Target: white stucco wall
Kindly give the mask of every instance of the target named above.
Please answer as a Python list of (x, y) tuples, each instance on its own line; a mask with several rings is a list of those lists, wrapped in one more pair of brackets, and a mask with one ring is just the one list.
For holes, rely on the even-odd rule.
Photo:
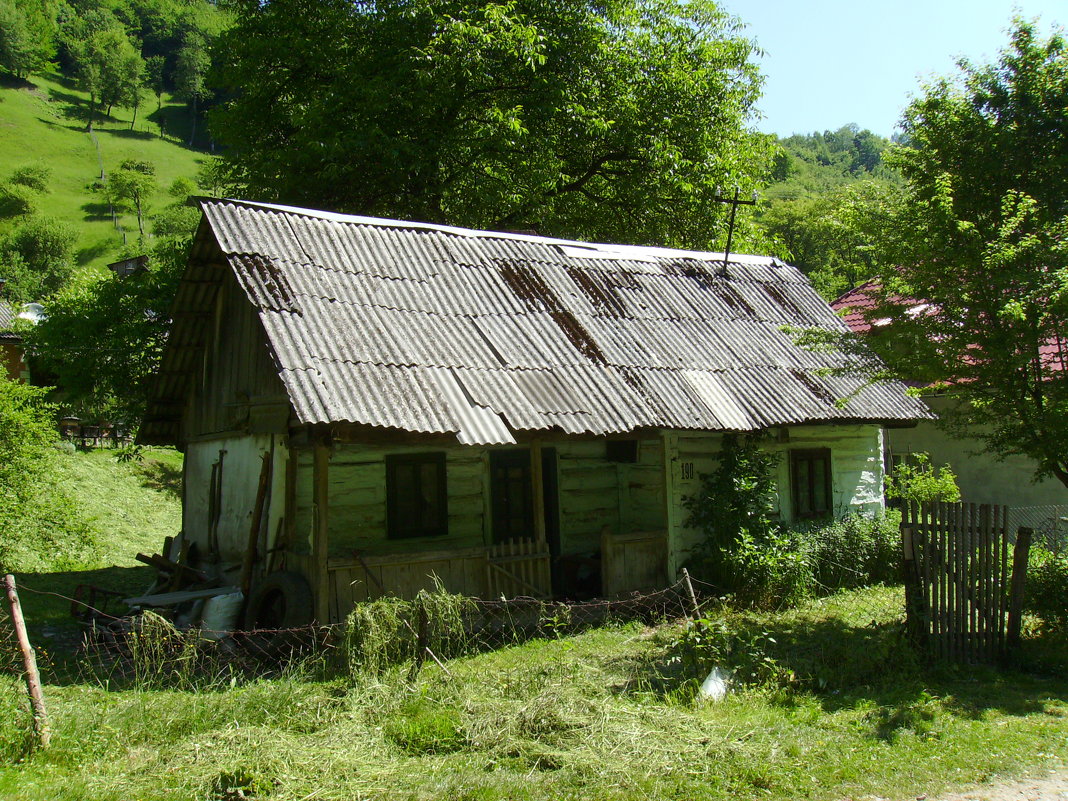
[(280, 435), (258, 434), (188, 443), (184, 464), (183, 529), (188, 541), (197, 543), (201, 556), (207, 556), (209, 549), (209, 514), (212, 465), (218, 462), (222, 453), (223, 469), (217, 535), (221, 561), (228, 564), (240, 563), (249, 538), (263, 454), (271, 452), (273, 460), (268, 500), (266, 529), (272, 542), (279, 529), (279, 520), (284, 513), (287, 450)]
[[(840, 516), (853, 512), (873, 514), (883, 509), (883, 433), (878, 425), (811, 425), (774, 429), (764, 444), (767, 449), (780, 455), (776, 478), (779, 513), (785, 521), (795, 519), (791, 501), (789, 451), (793, 449), (829, 448), (831, 452), (831, 476), (834, 515)], [(671, 459), (672, 513), (674, 529), (671, 545), (670, 569), (673, 573), (685, 562), (689, 550), (698, 540), (700, 532), (684, 525), (688, 515), (684, 500), (700, 491), (700, 474), (711, 472), (715, 467), (723, 435), (699, 432), (673, 432), (667, 437), (669, 455)]]
[[(1035, 484), (1032, 480), (1036, 464), (1026, 457), (1016, 456), (999, 461), (985, 452), (983, 443), (975, 439), (958, 439), (951, 437), (933, 422), (921, 422), (914, 428), (886, 430), (887, 451), (894, 455), (922, 452), (929, 453), (934, 466), (949, 464), (957, 475), (963, 501), (971, 503), (1005, 504), (1014, 507), (1024, 507), (1059, 504), (1068, 504), (1068, 489), (1060, 481), (1049, 479)], [(924, 399), (936, 414), (942, 413), (953, 401), (949, 396), (932, 396)]]

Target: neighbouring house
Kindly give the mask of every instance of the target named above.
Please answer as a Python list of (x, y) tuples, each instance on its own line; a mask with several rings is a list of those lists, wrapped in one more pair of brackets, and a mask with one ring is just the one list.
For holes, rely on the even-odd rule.
[[(933, 466), (950, 465), (956, 474), (963, 499), (969, 502), (1007, 504), (1018, 510), (1018, 524), (1037, 526), (1061, 523), (1060, 516), (1068, 514), (1068, 489), (1060, 481), (1049, 479), (1038, 482), (1032, 480), (1037, 466), (1034, 461), (1019, 454), (999, 460), (989, 453), (985, 444), (977, 438), (963, 438), (951, 436), (939, 427), (936, 420), (925, 420), (910, 428), (889, 428), (885, 433), (886, 466), (907, 461), (916, 453), (928, 453)], [(831, 304), (852, 331), (867, 336), (889, 324), (889, 320), (870, 319), (876, 306), (874, 282), (867, 282), (843, 294)], [(959, 399), (950, 391), (925, 393), (922, 399), (936, 416), (943, 416)], [(930, 313), (928, 304), (916, 301), (909, 310), (916, 314)], [(1056, 344), (1051, 342), (1046, 348), (1051, 358)], [(1034, 513), (1029, 515), (1024, 511), (1033, 509)], [(888, 328), (885, 335), (893, 336)]]
[(30, 379), (30, 372), (26, 362), (22, 336), (16, 330), (15, 322), (20, 316), (20, 311), (6, 301), (0, 300), (0, 361), (2, 361), (2, 375), (11, 380), (27, 383)]
[(786, 520), (882, 507), (882, 430), (928, 416), (927, 409), (898, 386), (863, 386), (862, 379), (821, 375), (837, 358), (797, 348), (784, 327), (844, 326), (798, 270), (775, 259), (611, 245), (366, 218), (237, 201), (201, 200), (203, 215), (172, 312), (173, 324), (139, 441), (175, 445), (185, 451), (183, 527), (204, 562), (235, 576), (243, 561), (261, 575), (287, 575), (288, 585), (308, 583), (318, 621), (340, 621), (355, 602), (389, 593), (408, 597), (437, 578), (450, 590), (483, 597), (608, 595), (664, 585), (674, 578), (695, 538), (683, 504), (715, 462), (724, 432), (767, 432), (767, 447), (780, 454), (777, 503)]

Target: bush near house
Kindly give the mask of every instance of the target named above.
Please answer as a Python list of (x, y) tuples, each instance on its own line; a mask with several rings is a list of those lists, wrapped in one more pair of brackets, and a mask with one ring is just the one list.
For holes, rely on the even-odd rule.
[(734, 606), (755, 609), (773, 609), (793, 606), (807, 598), (825, 595), (839, 590), (896, 581), (899, 577), (898, 529), (901, 517), (896, 513), (871, 517), (853, 514), (837, 520), (806, 523), (789, 527), (778, 520), (774, 505), (775, 484), (772, 475), (778, 457), (760, 449), (760, 437), (725, 436), (716, 470), (702, 477), (702, 490), (685, 502), (690, 515), (685, 525), (702, 529), (705, 538), (693, 551), (687, 566), (692, 573), (726, 592)]
[(55, 435), (53, 407), (44, 400), (45, 390), (0, 378), (0, 533), (0, 569), (6, 571), (23, 570), (64, 570), (77, 566), (91, 549), (94, 541), (94, 531), (78, 514), (70, 498), (51, 481), (50, 466), (56, 455), (51, 445)]
[(1025, 609), (1037, 618), (1041, 626), (1061, 631), (1068, 630), (1068, 552), (1055, 553), (1039, 545), (1032, 545), (1029, 557), (1029, 565), (1026, 588)]

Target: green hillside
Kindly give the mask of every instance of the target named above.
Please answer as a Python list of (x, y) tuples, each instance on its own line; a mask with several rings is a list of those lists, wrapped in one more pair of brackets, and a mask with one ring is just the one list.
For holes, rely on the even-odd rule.
[[(30, 82), (8, 80), (0, 84), (0, 177), (6, 177), (13, 169), (30, 164), (43, 164), (51, 170), (49, 192), (41, 197), (40, 213), (60, 219), (74, 226), (79, 234), (75, 250), (78, 267), (100, 267), (123, 254), (123, 235), (114, 225), (101, 192), (95, 190), (102, 170), (109, 172), (125, 159), (136, 159), (154, 164), (158, 185), (150, 207), (159, 207), (170, 201), (165, 189), (178, 177), (194, 178), (206, 154), (186, 147), (176, 136), (185, 135), (188, 115), (184, 106), (164, 95), (162, 107), (157, 111), (154, 97), (148, 99), (132, 131), (130, 110), (115, 107), (110, 117), (99, 119), (94, 127), (96, 143), (85, 127), (87, 97), (55, 72), (48, 77), (33, 76)], [(134, 214), (122, 214), (117, 222), (126, 230), (128, 250), (136, 248), (137, 222)], [(161, 139), (161, 124), (167, 137)]]
[(118, 462), (113, 450), (53, 454), (49, 467), (56, 484), (73, 500), (73, 512), (93, 529), (94, 545), (82, 558), (83, 569), (60, 572), (19, 573), (19, 585), (26, 588), (23, 603), (31, 630), (35, 633), (46, 631), (68, 637), (77, 635), (75, 625), (69, 614), (67, 599), (78, 584), (91, 584), (133, 594), (147, 588), (154, 573), (134, 559), (138, 552), (154, 553), (160, 550), (164, 537), (177, 535), (181, 528), (181, 487), (182, 455), (172, 449), (149, 448), (140, 461)]

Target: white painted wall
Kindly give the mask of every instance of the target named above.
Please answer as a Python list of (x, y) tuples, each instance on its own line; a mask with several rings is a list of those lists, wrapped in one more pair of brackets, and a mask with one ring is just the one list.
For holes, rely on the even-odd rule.
[(284, 514), (286, 462), (289, 453), (280, 435), (260, 434), (189, 443), (185, 455), (183, 509), (183, 529), (188, 540), (197, 544), (202, 556), (207, 556), (209, 543), (210, 480), (213, 464), (219, 461), (220, 453), (224, 451), (220, 516), (217, 530), (221, 561), (228, 564), (240, 563), (249, 537), (263, 454), (272, 452), (272, 474), (267, 508), (269, 542), (273, 542)]
[[(779, 438), (777, 428), (765, 442), (766, 449), (780, 455), (776, 478), (778, 512), (784, 520), (793, 520), (789, 468), (789, 450), (794, 449), (831, 448), (831, 477), (835, 515), (840, 516), (853, 512), (873, 514), (884, 509), (882, 492), (883, 474), (883, 434), (878, 425), (788, 426), (785, 438)], [(686, 562), (689, 550), (699, 541), (700, 531), (684, 526), (688, 516), (684, 498), (699, 493), (702, 473), (709, 473), (715, 468), (723, 435), (703, 432), (678, 432), (667, 435), (668, 450), (671, 460), (672, 514), (675, 525), (670, 544), (669, 568), (673, 575)]]
[[(915, 428), (886, 430), (887, 450), (896, 455), (921, 452), (930, 454), (932, 464), (937, 466), (949, 464), (957, 475), (963, 500), (970, 503), (1003, 504), (1016, 507), (1062, 504), (1068, 504), (1068, 489), (1059, 481), (1051, 478), (1035, 484), (1032, 480), (1036, 463), (1022, 456), (1015, 456), (999, 462), (984, 451), (984, 444), (974, 439), (956, 439), (939, 429), (935, 422), (921, 422)], [(953, 401), (949, 396), (933, 396), (924, 399), (936, 414), (942, 413)]]

